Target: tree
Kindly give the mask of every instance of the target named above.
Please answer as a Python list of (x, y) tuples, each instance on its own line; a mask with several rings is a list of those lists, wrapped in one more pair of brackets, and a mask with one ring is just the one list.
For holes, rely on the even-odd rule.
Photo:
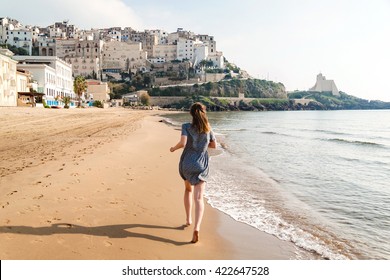
[(149, 106), (150, 104), (150, 97), (148, 93), (143, 93), (140, 97), (141, 104), (146, 105), (144, 106)]
[(84, 77), (82, 76), (77, 76), (74, 81), (74, 92), (77, 94), (78, 98), (78, 107), (81, 107), (81, 98), (82, 94), (86, 91), (87, 87), (87, 83)]
[(1, 47), (6, 48), (13, 52), (15, 56), (16, 55), (21, 55), (25, 56), (29, 55), (28, 51), (26, 49), (19, 47), (13, 46), (9, 44), (3, 44), (1, 45), (0, 46)]
[(64, 96), (66, 97), (63, 97), (62, 101), (64, 104), (64, 108), (68, 109), (69, 107), (70, 102), (71, 100), (69, 96)]

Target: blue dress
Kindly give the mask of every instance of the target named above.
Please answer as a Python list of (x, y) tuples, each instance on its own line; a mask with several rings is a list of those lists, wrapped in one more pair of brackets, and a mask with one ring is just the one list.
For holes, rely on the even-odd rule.
[(182, 125), (182, 131), (181, 135), (187, 136), (187, 142), (180, 159), (179, 166), (179, 172), (181, 177), (185, 180), (189, 181), (191, 185), (195, 185), (202, 181), (206, 182), (209, 172), (209, 156), (207, 150), (208, 146), (211, 141), (215, 141), (215, 137), (213, 132), (211, 131), (207, 133), (200, 133), (194, 128), (193, 128), (191, 123), (186, 123)]

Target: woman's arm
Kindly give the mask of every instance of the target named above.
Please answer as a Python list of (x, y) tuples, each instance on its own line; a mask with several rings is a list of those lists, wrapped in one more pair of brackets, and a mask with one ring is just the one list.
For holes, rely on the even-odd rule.
[(214, 148), (214, 150), (217, 146), (217, 141), (213, 131), (211, 131), (210, 134), (210, 141), (208, 147), (209, 148)]
[(188, 136), (182, 135), (179, 142), (173, 147), (170, 148), (170, 151), (173, 152), (178, 149), (185, 147), (187, 141), (187, 137)]

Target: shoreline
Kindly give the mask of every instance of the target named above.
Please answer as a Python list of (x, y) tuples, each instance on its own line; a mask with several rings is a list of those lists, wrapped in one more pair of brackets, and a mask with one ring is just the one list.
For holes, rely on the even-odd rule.
[(104, 110), (99, 109), (53, 110), (31, 108), (15, 109), (0, 108), (1, 138), (0, 209), (2, 216), (0, 227), (0, 259), (53, 259), (57, 260), (76, 259), (135, 259), (154, 260), (193, 259), (294, 259), (296, 249), (292, 243), (283, 241), (234, 220), (207, 203), (199, 243), (191, 245), (192, 227), (184, 228), (184, 208), (182, 204), (183, 183), (176, 169), (181, 152), (169, 153), (169, 147), (178, 141), (179, 135), (178, 131), (159, 121), (166, 112), (146, 111), (136, 111), (112, 108)]

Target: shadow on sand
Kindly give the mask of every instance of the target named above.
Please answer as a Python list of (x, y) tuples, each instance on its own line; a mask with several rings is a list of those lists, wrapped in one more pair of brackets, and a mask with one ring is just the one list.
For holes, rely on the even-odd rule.
[(0, 227), (0, 233), (22, 234), (29, 235), (39, 235), (72, 234), (81, 234), (99, 236), (106, 236), (110, 238), (142, 238), (154, 241), (172, 244), (178, 246), (190, 244), (190, 242), (180, 242), (162, 237), (148, 234), (131, 232), (130, 230), (135, 228), (156, 229), (179, 230), (184, 230), (186, 226), (172, 227), (155, 225), (137, 224), (125, 224), (89, 227), (66, 223), (57, 223), (46, 227), (15, 226), (4, 226)]

